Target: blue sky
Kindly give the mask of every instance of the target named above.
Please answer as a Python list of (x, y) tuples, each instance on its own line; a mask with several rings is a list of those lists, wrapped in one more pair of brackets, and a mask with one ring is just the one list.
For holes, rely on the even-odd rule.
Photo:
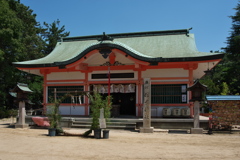
[(234, 8), (237, 6), (238, 0), (67, 0), (20, 0), (24, 5), (29, 6), (37, 16), (37, 21), (43, 24), (43, 22), (51, 23), (59, 18), (60, 22), (60, 25), (65, 25), (66, 31), (70, 31), (70, 37), (90, 35), (99, 35), (106, 31), (106, 34), (117, 33), (140, 32), (148, 31), (171, 30), (193, 28), (189, 33), (194, 33), (198, 50), (202, 52), (221, 50), (221, 48), (226, 46), (226, 38), (228, 37), (231, 30), (232, 22), (230, 16), (235, 14)]

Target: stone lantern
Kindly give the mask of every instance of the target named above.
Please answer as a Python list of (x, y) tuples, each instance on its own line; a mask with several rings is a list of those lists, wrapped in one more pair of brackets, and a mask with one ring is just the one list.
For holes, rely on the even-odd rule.
[(199, 80), (196, 80), (195, 82), (191, 87), (187, 88), (187, 90), (192, 92), (192, 98), (190, 100), (191, 102), (200, 101), (204, 101), (203, 98), (205, 92), (207, 88), (208, 87), (204, 85), (199, 82)]
[(194, 134), (201, 134), (203, 133), (203, 129), (201, 127), (200, 129), (199, 120), (200, 102), (203, 101), (204, 101), (203, 98), (205, 92), (207, 88), (208, 87), (204, 85), (199, 82), (199, 80), (196, 80), (194, 84), (186, 90), (193, 92), (192, 93), (192, 98), (188, 101), (194, 102), (194, 128), (191, 128), (191, 133)]
[(27, 84), (19, 83), (17, 85), (11, 92), (13, 92), (17, 93), (17, 101), (19, 104), (19, 117), (18, 121), (15, 126), (15, 128), (27, 128), (28, 126), (28, 124), (25, 124), (25, 117), (26, 113), (25, 106), (25, 102), (28, 101), (27, 95), (32, 92), (28, 87), (28, 85)]

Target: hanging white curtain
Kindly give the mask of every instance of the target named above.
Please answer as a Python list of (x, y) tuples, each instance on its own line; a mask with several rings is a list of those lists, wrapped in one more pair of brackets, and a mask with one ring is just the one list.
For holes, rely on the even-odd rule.
[(114, 84), (113, 89), (113, 93), (118, 93), (119, 91), (119, 89), (118, 85)]
[[(135, 91), (135, 84), (111, 84), (110, 89), (110, 93), (134, 93)], [(103, 93), (108, 93), (108, 85), (93, 85), (93, 90), (100, 93), (105, 94)]]
[(110, 93), (113, 93), (114, 91), (114, 85), (113, 83), (110, 87)]
[(135, 84), (130, 84), (129, 89), (131, 93), (134, 93), (135, 91)]
[(119, 86), (119, 92), (121, 93), (125, 93), (124, 86), (125, 85), (121, 84)]
[(98, 92), (98, 86), (97, 85), (93, 85), (93, 90), (94, 92)]

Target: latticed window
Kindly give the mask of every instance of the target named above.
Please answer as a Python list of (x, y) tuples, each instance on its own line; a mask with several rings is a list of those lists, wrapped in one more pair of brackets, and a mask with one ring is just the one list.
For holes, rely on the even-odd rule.
[(75, 92), (78, 93), (79, 93), (79, 92), (84, 90), (84, 87), (82, 86), (49, 86), (48, 89), (48, 102), (50, 103), (54, 101), (54, 90), (56, 87), (56, 93), (57, 99), (58, 99), (64, 96), (65, 94), (70, 93), (74, 95), (74, 97), (68, 97), (61, 103), (74, 103), (72, 102), (76, 103), (81, 102), (82, 104), (84, 99), (83, 96), (79, 94), (80, 95), (75, 94)]
[(166, 84), (168, 85), (151, 85), (151, 103), (154, 104), (166, 104), (183, 103), (187, 103), (187, 85), (183, 84), (170, 84), (172, 85)]

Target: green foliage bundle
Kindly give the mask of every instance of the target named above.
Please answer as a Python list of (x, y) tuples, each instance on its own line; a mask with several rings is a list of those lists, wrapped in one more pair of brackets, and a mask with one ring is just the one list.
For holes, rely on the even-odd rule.
[(89, 95), (90, 100), (91, 104), (90, 107), (91, 111), (92, 123), (90, 130), (86, 131), (84, 134), (84, 136), (88, 136), (92, 131), (92, 130), (100, 128), (99, 127), (100, 109), (103, 108), (104, 108), (104, 117), (106, 120), (106, 122), (108, 122), (111, 115), (112, 96), (108, 96), (104, 98), (99, 93), (95, 92), (94, 93), (93, 95)]
[(55, 128), (57, 130), (57, 134), (62, 133), (63, 131), (60, 125), (60, 122), (62, 117), (59, 110), (59, 107), (63, 100), (64, 100), (71, 95), (67, 94), (65, 94), (64, 96), (59, 99), (54, 100), (53, 106), (49, 106), (47, 112), (47, 116), (49, 120), (50, 126), (50, 128)]
[(52, 106), (48, 107), (47, 116), (49, 120), (50, 126), (50, 128), (57, 128), (59, 127), (60, 119), (61, 121), (61, 116), (59, 112), (59, 105), (61, 104), (57, 103), (56, 103)]
[(94, 94), (89, 96), (91, 104), (90, 106), (91, 110), (92, 124), (91, 129), (98, 129), (99, 127), (100, 110), (102, 108), (104, 108), (104, 118), (108, 121), (111, 115), (111, 110), (112, 98), (108, 96), (105, 98), (102, 97), (99, 93), (95, 92), (94, 93)]

